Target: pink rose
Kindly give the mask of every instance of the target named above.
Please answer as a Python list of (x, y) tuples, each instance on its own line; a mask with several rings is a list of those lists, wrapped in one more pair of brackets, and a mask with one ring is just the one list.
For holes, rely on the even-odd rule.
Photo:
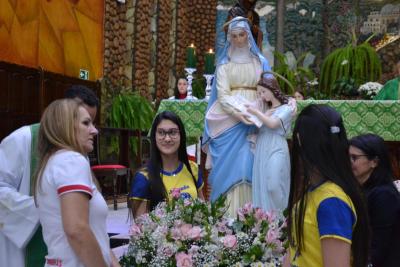
[(176, 266), (179, 267), (191, 267), (193, 266), (193, 262), (191, 256), (183, 252), (180, 252), (175, 255), (176, 262)]
[(254, 233), (258, 233), (261, 229), (261, 223), (259, 222), (258, 221), (252, 229), (251, 232)]
[(270, 223), (274, 222), (276, 218), (277, 217), (275, 212), (273, 210), (271, 211), (266, 212), (267, 221)]
[(173, 188), (171, 191), (171, 195), (173, 199), (179, 199), (181, 194), (181, 190), (178, 188)]
[(237, 243), (237, 240), (235, 235), (227, 235), (223, 238), (223, 242), (224, 246), (228, 248), (232, 248), (236, 247)]
[(163, 247), (160, 247), (159, 252), (160, 253), (166, 256), (166, 257), (170, 257), (173, 256), (174, 252), (174, 251), (171, 245), (167, 245)]
[(136, 224), (133, 224), (130, 229), (129, 231), (130, 235), (136, 237), (141, 235), (142, 234), (140, 226)]
[(244, 214), (246, 215), (250, 214), (250, 213), (253, 209), (252, 203), (248, 202), (250, 203), (246, 203), (243, 207), (242, 209)]
[(255, 217), (258, 221), (263, 220), (265, 220), (267, 217), (265, 212), (260, 208), (256, 208), (255, 211), (255, 215), (254, 215)]
[(192, 229), (192, 225), (190, 224), (183, 224), (179, 229), (181, 233), (182, 237), (188, 238), (189, 237), (189, 233)]
[(267, 233), (265, 238), (267, 243), (276, 243), (276, 242), (279, 236), (278, 233), (279, 232), (275, 229), (269, 229)]
[(245, 215), (242, 209), (238, 209), (237, 214), (238, 216), (238, 220), (243, 222), (244, 220), (245, 222)]
[(201, 237), (201, 233), (202, 231), (200, 227), (199, 226), (195, 226), (189, 230), (188, 234), (189, 238), (193, 239), (194, 240), (199, 240)]

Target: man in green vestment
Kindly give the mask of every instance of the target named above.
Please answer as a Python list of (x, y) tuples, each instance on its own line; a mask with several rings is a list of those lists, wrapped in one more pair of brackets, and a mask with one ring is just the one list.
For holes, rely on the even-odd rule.
[[(32, 187), (31, 178), (35, 170), (37, 158), (36, 151), (37, 132), (39, 128), (39, 123), (34, 125), (21, 127), (2, 140), (0, 144), (0, 267), (43, 267), (45, 264), (45, 257), (47, 250), (43, 240), (39, 224), (37, 211), (32, 196)], [(93, 91), (84, 86), (74, 85), (66, 91), (65, 98), (76, 98), (82, 100), (86, 109), (94, 121), (96, 115), (99, 101)]]
[(385, 84), (379, 92), (375, 97), (374, 100), (400, 100), (400, 61), (398, 61), (396, 65), (396, 67), (397, 77), (385, 83)]

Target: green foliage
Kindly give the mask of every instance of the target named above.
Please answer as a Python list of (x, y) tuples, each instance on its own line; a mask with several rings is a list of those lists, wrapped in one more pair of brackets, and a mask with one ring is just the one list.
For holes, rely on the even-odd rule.
[(263, 255), (263, 251), (260, 245), (254, 245), (246, 252), (243, 258), (245, 263), (250, 264), (254, 262), (258, 259), (261, 259)]
[(198, 98), (199, 99), (203, 99), (205, 96), (205, 92), (206, 82), (204, 77), (201, 77), (193, 79), (192, 84), (192, 95)]
[(339, 48), (330, 53), (324, 61), (322, 66), (320, 80), (320, 90), (324, 92), (331, 97), (334, 92), (335, 82), (340, 79), (349, 80), (351, 77), (354, 81), (354, 85), (357, 89), (362, 84), (366, 82), (379, 80), (382, 71), (381, 68), (381, 64), (378, 56), (375, 50), (366, 42), (356, 46), (350, 44), (343, 48)]
[(324, 99), (329, 99), (329, 96), (323, 92), (319, 91), (317, 87), (315, 90), (311, 90), (307, 92), (306, 98), (309, 99), (313, 99), (317, 100)]
[(292, 84), (294, 88), (291, 88), (286, 82), (279, 78), (278, 81), (282, 91), (289, 95), (293, 94), (295, 89), (299, 89), (306, 88), (308, 82), (314, 79), (315, 75), (309, 67), (312, 64), (314, 57), (309, 53), (302, 54), (297, 60), (291, 52), (284, 54), (275, 51), (274, 53), (278, 62), (275, 64), (274, 69), (275, 72), (281, 75), (285, 78)]
[[(112, 102), (108, 120), (109, 126), (117, 128), (125, 128), (134, 130), (138, 129), (142, 131), (150, 130), (154, 115), (154, 111), (151, 103), (145, 98), (141, 96), (136, 92), (122, 92), (115, 96)], [(137, 138), (131, 138), (130, 142), (131, 150), (135, 155), (137, 149)], [(119, 147), (115, 139), (112, 143), (112, 148)]]
[(333, 96), (349, 96), (347, 97), (357, 96), (358, 94), (356, 83), (355, 79), (351, 78), (347, 78), (343, 77), (345, 78), (341, 78), (335, 81), (333, 88)]
[(141, 96), (136, 92), (127, 92), (125, 93), (121, 93), (114, 98), (112, 104), (110, 114), (110, 126), (114, 127), (134, 129), (146, 130), (150, 129), (152, 122), (154, 114), (153, 108), (150, 102), (145, 98)]

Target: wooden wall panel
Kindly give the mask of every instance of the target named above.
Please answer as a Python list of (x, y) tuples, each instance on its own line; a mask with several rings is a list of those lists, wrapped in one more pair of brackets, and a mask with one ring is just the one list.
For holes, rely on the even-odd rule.
[(40, 76), (39, 70), (16, 65), (0, 62), (0, 139), (1, 139), (14, 129), (26, 124), (30, 124), (38, 121), (40, 117), (39, 100)]
[[(0, 140), (16, 129), (24, 125), (27, 125), (38, 122), (42, 113), (47, 105), (56, 99), (62, 98), (67, 88), (74, 84), (79, 84), (84, 85), (93, 90), (100, 97), (100, 83), (73, 78), (62, 75), (44, 71), (40, 69), (31, 68), (19, 65), (12, 64), (0, 61)], [(100, 121), (99, 115), (95, 121)]]

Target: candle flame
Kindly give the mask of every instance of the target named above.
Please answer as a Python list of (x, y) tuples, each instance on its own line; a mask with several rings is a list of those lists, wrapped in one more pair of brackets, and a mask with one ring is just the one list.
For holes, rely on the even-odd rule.
[(210, 48), (209, 51), (209, 53), (213, 53), (213, 49)]
[(194, 44), (192, 43), (191, 42), (190, 47), (194, 48)]

